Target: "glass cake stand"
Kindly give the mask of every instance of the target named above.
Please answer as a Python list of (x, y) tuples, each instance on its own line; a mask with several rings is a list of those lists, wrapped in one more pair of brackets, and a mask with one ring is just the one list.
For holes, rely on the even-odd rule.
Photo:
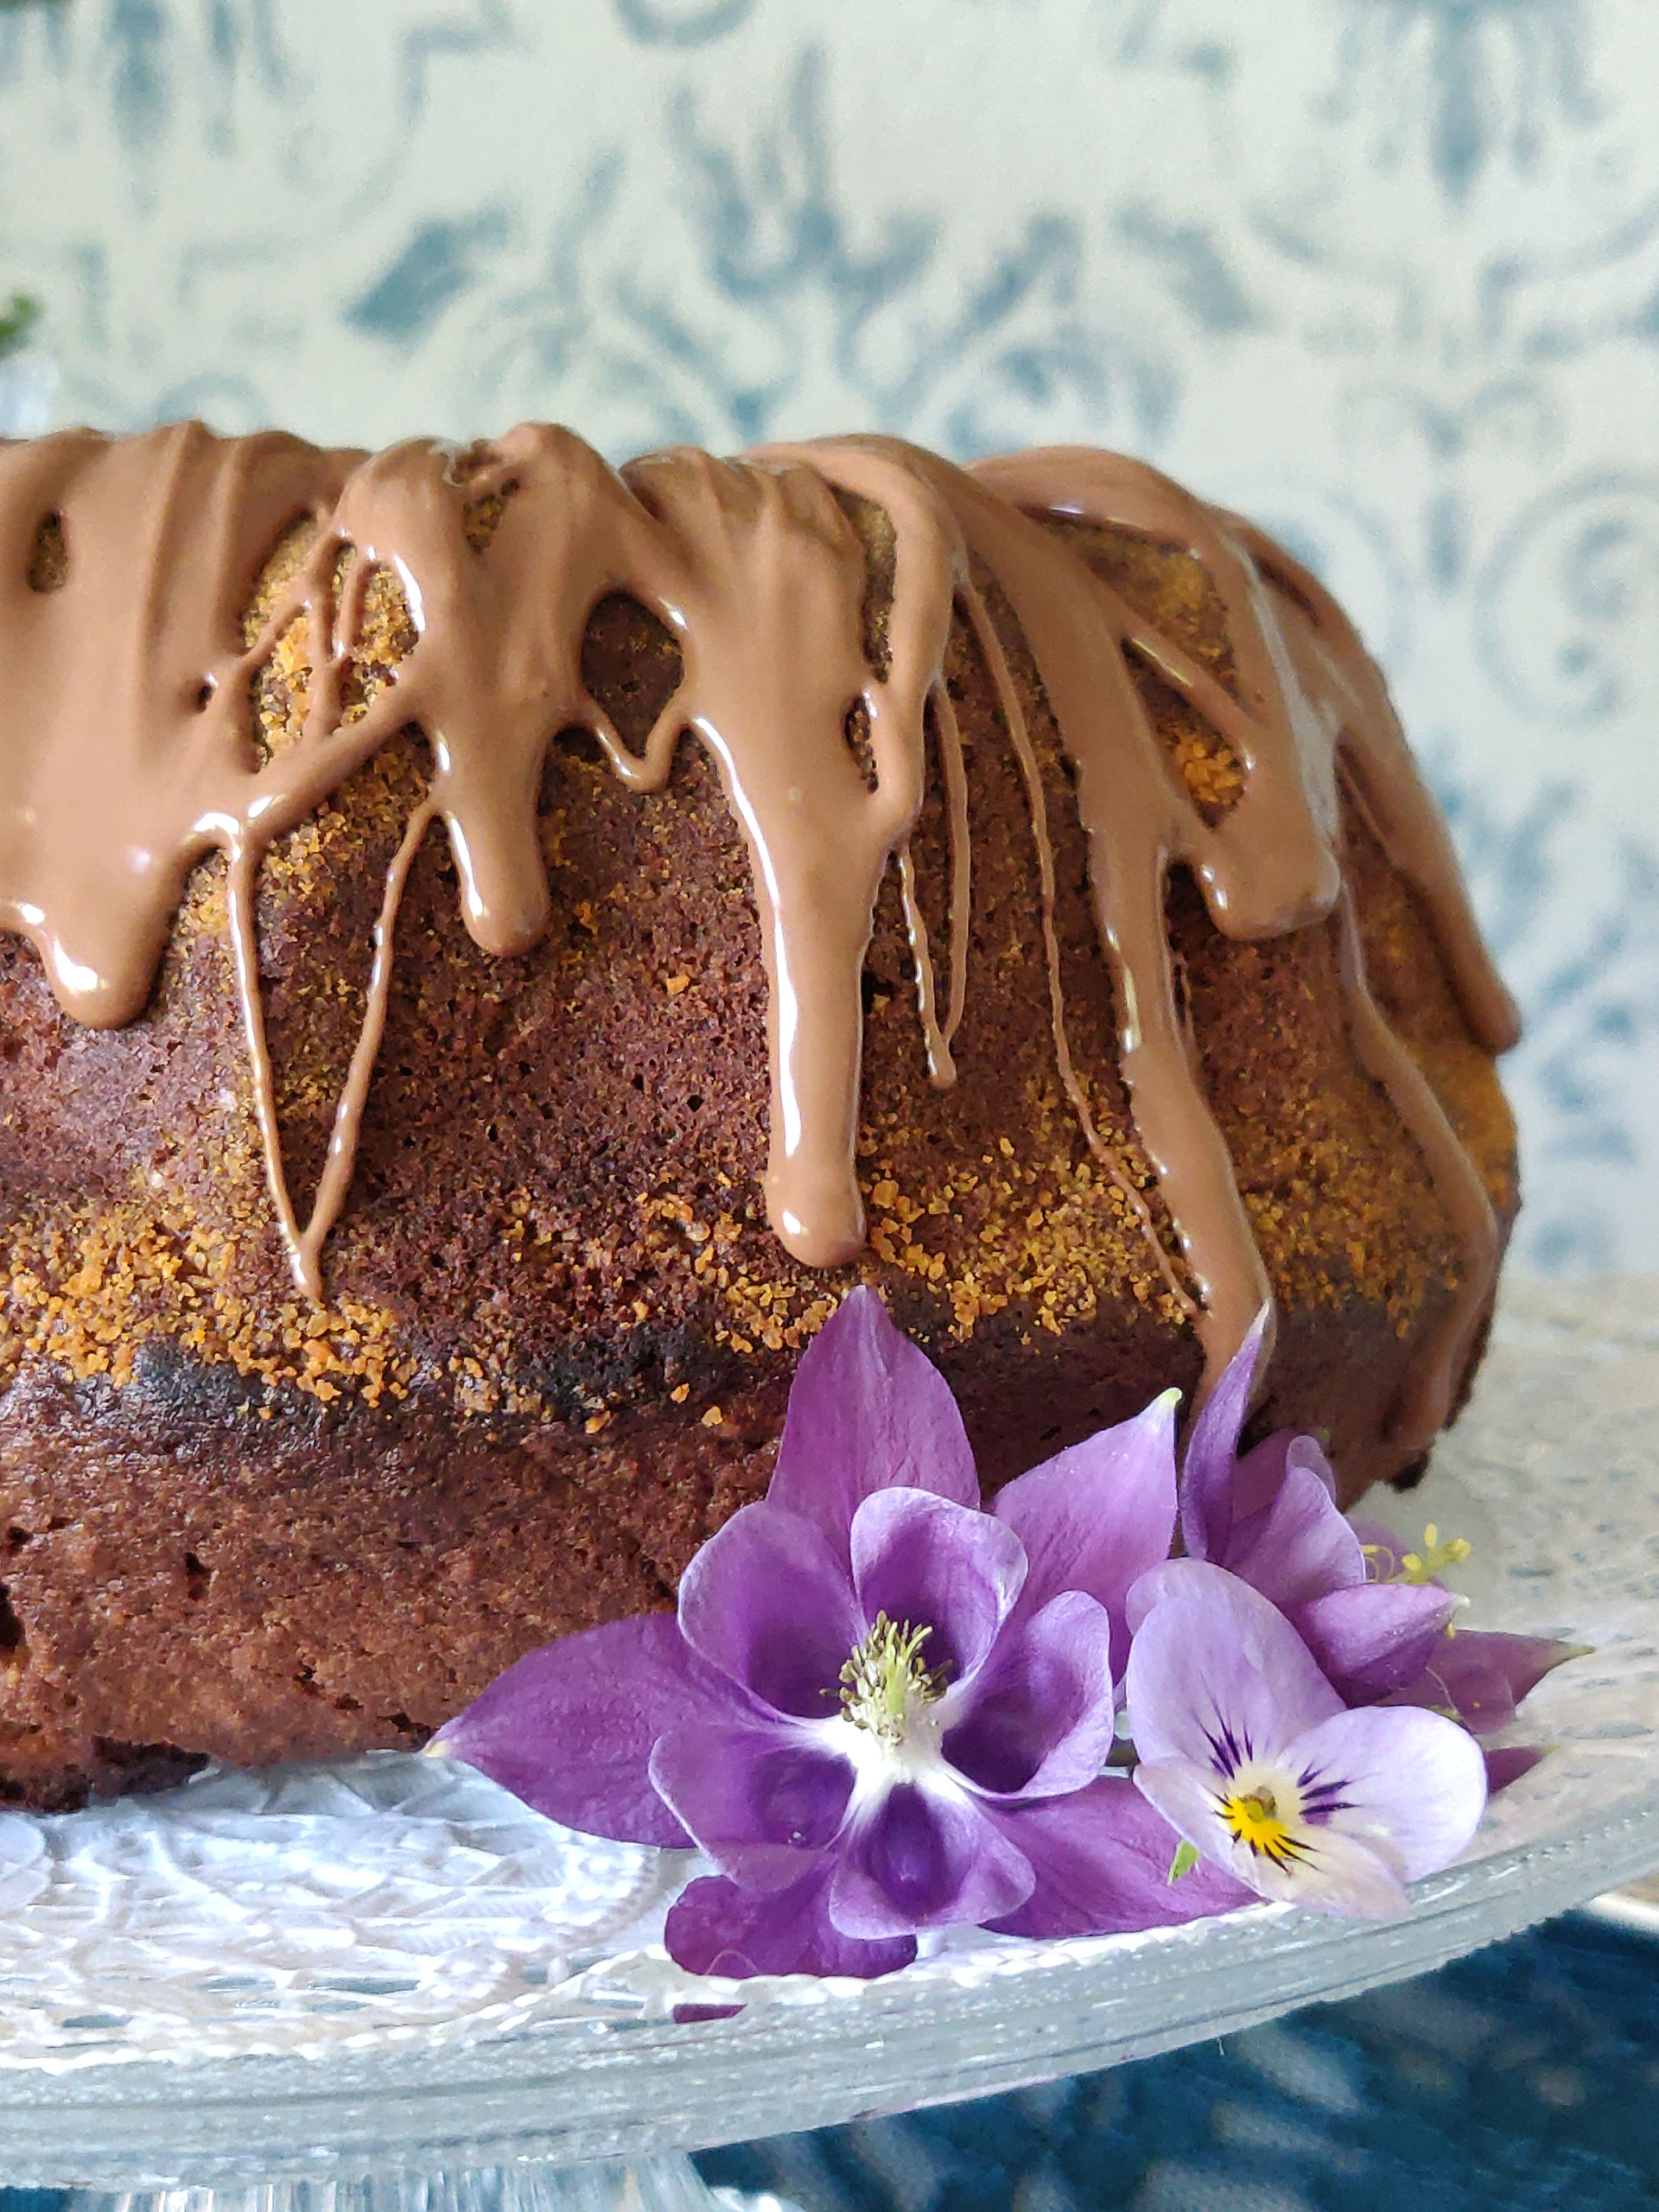
[(0, 2180), (124, 2193), (207, 2190), (263, 2205), (567, 2206), (673, 2212), (715, 2202), (683, 2156), (687, 2149), (989, 2093), (1141, 2056), (1427, 1970), (1659, 1866), (1659, 1282), (1510, 1287), (1474, 1403), (1420, 1491), (1377, 1509), (1414, 1539), (1429, 1519), (1476, 1547), (1458, 1577), (1481, 1625), (1559, 1634), (1596, 1648), (1540, 1686), (1516, 1735), (1556, 1746), (1543, 1764), (1496, 1801), (1464, 1861), (1415, 1887), (1410, 1915), (1393, 1923), (1338, 1923), (1274, 1906), (1146, 1936), (1037, 1943), (967, 1935), (878, 1983), (696, 1981), (672, 1967), (657, 1944), (665, 1908), (690, 1859), (570, 1836), (464, 1769), (396, 1755), (251, 1776), (217, 1770), (171, 1794), (48, 1819), (0, 1815)]

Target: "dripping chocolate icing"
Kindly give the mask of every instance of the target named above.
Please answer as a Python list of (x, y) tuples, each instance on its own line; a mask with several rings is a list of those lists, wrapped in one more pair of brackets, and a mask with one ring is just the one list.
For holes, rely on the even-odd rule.
[[(961, 743), (942, 670), (954, 620), (965, 623), (986, 662), (1031, 806), (1058, 1071), (1089, 1146), (1132, 1208), (1216, 1375), (1269, 1290), (1179, 1003), (1164, 918), (1169, 870), (1190, 868), (1217, 928), (1236, 938), (1269, 937), (1336, 914), (1354, 1052), (1414, 1136), (1462, 1253), (1454, 1297), (1423, 1334), (1392, 1423), (1402, 1445), (1426, 1444), (1446, 1418), (1496, 1275), (1499, 1237), (1487, 1192), (1433, 1090), (1372, 1000), (1340, 861), (1341, 801), (1357, 804), (1430, 918), (1472, 1033), (1492, 1052), (1515, 1040), (1516, 1013), (1480, 946), (1446, 833), (1412, 763), (1379, 677), (1330, 598), (1276, 548), (1142, 465), (1082, 448), (1033, 453), (960, 470), (897, 441), (862, 437), (766, 449), (734, 462), (677, 449), (613, 470), (569, 432), (532, 425), (468, 454), (411, 442), (376, 456), (324, 452), (279, 435), (221, 441), (194, 423), (115, 442), (83, 430), (0, 449), (0, 923), (32, 938), (67, 1014), (104, 1027), (141, 1014), (192, 865), (216, 848), (226, 855), (229, 928), (272, 1204), (296, 1282), (319, 1299), (327, 1234), (346, 1201), (391, 981), (403, 883), (429, 823), (445, 822), (473, 938), (499, 956), (528, 950), (550, 918), (535, 807), (546, 747), (561, 730), (586, 728), (626, 788), (660, 790), (688, 728), (712, 755), (749, 852), (770, 989), (768, 1217), (791, 1254), (817, 1268), (855, 1261), (865, 1237), (856, 1175), (863, 963), (884, 874), (897, 865), (931, 1080), (957, 1080), (950, 1045), (967, 996), (973, 852)], [(252, 922), (262, 857), (395, 732), (421, 729), (434, 769), (385, 880), (365, 1015), (309, 1217), (298, 1219), (283, 1170)], [(1116, 993), (1121, 1063), (1139, 1139), (1157, 1175), (1185, 1262), (1185, 1279), (1159, 1241), (1143, 1196), (1100, 1132), (1071, 1063), (1055, 930), (1053, 848), (1031, 729), (980, 579), (993, 578), (1027, 643), (1073, 772), (1097, 925)], [(1049, 527), (1046, 516), (1128, 528), (1196, 556), (1223, 596), (1236, 665), (1230, 690), (1143, 620)], [(664, 623), (681, 651), (681, 682), (639, 749), (626, 746), (582, 681), (581, 642), (595, 606), (620, 592)], [(1239, 764), (1243, 793), (1218, 823), (1207, 823), (1167, 760), (1128, 670), (1138, 658), (1212, 727)], [(417, 634), (394, 678), (364, 708), (348, 708), (342, 683), (373, 571), (397, 575)], [(300, 742), (262, 761), (253, 742), (250, 682), (293, 624), (306, 625), (311, 671)], [(907, 843), (925, 796), (930, 728), (940, 758), (950, 840), (949, 948), (930, 944)], [(882, 666), (866, 650), (866, 556), (837, 493), (884, 510), (896, 545)], [(271, 545), (302, 518), (315, 526), (303, 561), (249, 641), (241, 620)], [(467, 533), (481, 501), (499, 511), (483, 549)], [(867, 776), (846, 735), (860, 709), (873, 772)], [(60, 540), (62, 574), (41, 574), (42, 531)]]

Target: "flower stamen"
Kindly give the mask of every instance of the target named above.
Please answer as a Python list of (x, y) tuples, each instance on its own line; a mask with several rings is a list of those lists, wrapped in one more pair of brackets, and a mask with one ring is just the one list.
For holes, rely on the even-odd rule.
[(1252, 1852), (1281, 1866), (1294, 1865), (1306, 1854), (1305, 1843), (1294, 1835), (1281, 1814), (1274, 1792), (1264, 1785), (1219, 1800), (1219, 1809), (1236, 1840), (1245, 1843)]
[[(1447, 1569), (1459, 1566), (1471, 1556), (1472, 1547), (1467, 1539), (1452, 1537), (1441, 1541), (1437, 1525), (1429, 1522), (1424, 1529), (1421, 1548), (1396, 1554), (1397, 1562), (1392, 1573), (1381, 1579), (1417, 1586), (1427, 1585)], [(1383, 1548), (1368, 1544), (1362, 1548), (1374, 1574)]]
[(893, 1745), (902, 1741), (912, 1712), (936, 1702), (943, 1695), (948, 1679), (948, 1668), (925, 1669), (920, 1655), (933, 1630), (928, 1624), (895, 1624), (882, 1611), (841, 1671), (841, 1705), (845, 1719)]

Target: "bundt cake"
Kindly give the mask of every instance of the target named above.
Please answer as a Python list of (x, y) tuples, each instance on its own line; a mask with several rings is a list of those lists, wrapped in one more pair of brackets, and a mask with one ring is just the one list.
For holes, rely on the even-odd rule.
[(463, 450), (413, 442), (371, 458), (270, 435), (222, 441), (194, 423), (118, 441), (77, 430), (0, 451), (0, 1793), (35, 1807), (168, 1778), (209, 1757), (246, 1764), (418, 1743), (528, 1648), (598, 1620), (667, 1605), (691, 1551), (765, 1484), (797, 1352), (853, 1281), (874, 1282), (955, 1387), (989, 1486), (1173, 1384), (1197, 1394), (1271, 1297), (1277, 1342), (1259, 1422), (1324, 1432), (1346, 1496), (1414, 1469), (1467, 1388), (1516, 1195), (1513, 1131), (1492, 1068), (1516, 1027), (1376, 672), (1326, 592), (1276, 545), (1139, 463), (1060, 449), (957, 468), (887, 438), (839, 439), (724, 461), (677, 449), (613, 470), (568, 431), (536, 425)]

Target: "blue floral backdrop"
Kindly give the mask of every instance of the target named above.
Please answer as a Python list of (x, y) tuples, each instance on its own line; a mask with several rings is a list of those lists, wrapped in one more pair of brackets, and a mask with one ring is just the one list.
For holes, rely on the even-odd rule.
[(273, 420), (321, 438), (372, 443), (416, 431), (471, 435), (528, 415), (565, 417), (614, 454), (680, 438), (728, 448), (766, 435), (876, 424), (967, 455), (1017, 443), (1077, 438), (1125, 446), (1262, 518), (1325, 571), (1372, 639), (1452, 817), (1484, 915), (1530, 1019), (1512, 1074), (1527, 1148), (1526, 1255), (1543, 1268), (1659, 1266), (1659, 7), (1630, 0), (27, 0), (0, 9), (0, 282), (39, 297), (44, 318), (0, 368), (0, 417), (16, 429), (78, 419), (132, 426), (192, 410), (229, 429)]

